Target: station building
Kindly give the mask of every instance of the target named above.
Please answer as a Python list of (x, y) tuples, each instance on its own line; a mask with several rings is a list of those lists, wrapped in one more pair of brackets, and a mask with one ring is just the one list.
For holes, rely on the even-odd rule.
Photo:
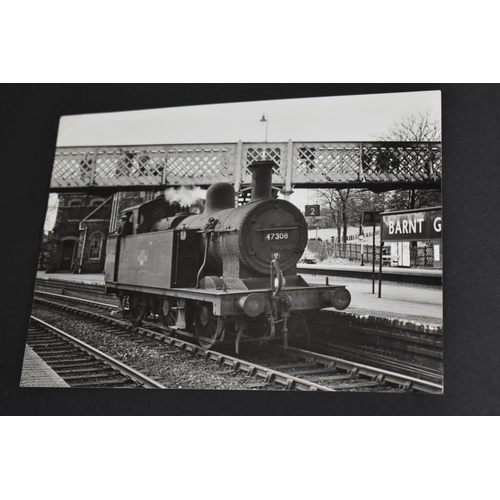
[[(159, 196), (163, 196), (163, 191), (158, 192), (150, 191), (138, 191), (136, 192), (121, 192), (107, 198), (85, 194), (59, 194), (56, 219), (52, 232), (44, 236), (39, 267), (49, 273), (61, 272), (83, 274), (87, 273), (98, 274), (104, 272), (106, 242), (109, 234), (117, 230), (121, 211), (154, 199)], [(180, 204), (172, 204), (174, 212), (180, 211)]]
[(104, 251), (109, 229), (112, 199), (83, 194), (60, 194), (58, 198), (58, 207), (55, 224), (48, 239), (49, 253), (46, 271), (51, 272), (98, 273), (103, 271), (105, 258)]

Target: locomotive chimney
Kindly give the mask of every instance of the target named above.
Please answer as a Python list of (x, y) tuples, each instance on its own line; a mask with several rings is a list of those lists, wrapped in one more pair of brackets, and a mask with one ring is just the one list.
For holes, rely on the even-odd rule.
[(251, 201), (253, 201), (272, 198), (272, 174), (275, 163), (272, 161), (267, 160), (265, 161), (257, 161), (248, 167), (252, 173), (252, 182)]
[(204, 213), (208, 214), (222, 210), (234, 208), (235, 206), (235, 192), (234, 188), (230, 183), (220, 183), (212, 184), (207, 191)]

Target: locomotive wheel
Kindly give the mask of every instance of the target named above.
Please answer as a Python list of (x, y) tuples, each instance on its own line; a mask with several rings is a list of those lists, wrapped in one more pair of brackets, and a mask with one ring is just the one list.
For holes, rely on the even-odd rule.
[(170, 327), (176, 324), (177, 318), (177, 300), (173, 299), (165, 298), (161, 298), (160, 303), (159, 316), (160, 322), (163, 326)]
[(130, 309), (130, 297), (127, 295), (121, 295), (123, 296), (119, 296), (119, 301), (120, 309), (122, 313), (124, 318), (125, 318), (129, 317)]
[(213, 315), (211, 304), (200, 304), (196, 306), (195, 323), (195, 330), (198, 342), (203, 348), (208, 349), (214, 346), (219, 338), (221, 338), (225, 328), (225, 323), (224, 319)]
[(288, 322), (288, 326), (289, 332), (288, 331), (289, 341), (294, 345), (300, 347), (310, 348), (311, 339), (310, 332), (308, 326), (308, 313), (298, 313), (291, 316)]
[(146, 297), (142, 294), (135, 294), (131, 297), (130, 304), (130, 314), (131, 322), (134, 327), (137, 327), (141, 325), (148, 312), (148, 301)]

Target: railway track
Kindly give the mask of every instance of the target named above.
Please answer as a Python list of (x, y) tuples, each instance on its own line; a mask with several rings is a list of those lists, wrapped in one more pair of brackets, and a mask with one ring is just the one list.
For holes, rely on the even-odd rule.
[(286, 351), (279, 347), (270, 345), (267, 349), (247, 350), (245, 356), (235, 357), (222, 349), (218, 351), (205, 349), (188, 341), (169, 335), (155, 329), (142, 327), (132, 330), (127, 322), (122, 320), (115, 306), (99, 303), (93, 307), (92, 301), (70, 297), (71, 302), (79, 302), (78, 308), (67, 304), (67, 297), (44, 292), (45, 299), (40, 298), (41, 293), (37, 292), (35, 300), (40, 303), (60, 308), (72, 314), (83, 315), (105, 324), (114, 334), (153, 346), (179, 350), (190, 353), (193, 357), (216, 364), (223, 370), (242, 373), (256, 380), (254, 388), (263, 387), (270, 384), (276, 384), (288, 390), (329, 391), (358, 391), (401, 392), (414, 391), (428, 393), (442, 393), (442, 385), (355, 362), (302, 349), (290, 347)]
[(67, 382), (70, 387), (91, 388), (164, 388), (163, 385), (67, 333), (31, 315), (28, 332), (27, 343), (57, 374)]
[(439, 386), (443, 386), (440, 382), (442, 378), (442, 374), (439, 370), (408, 363), (395, 358), (391, 358), (386, 355), (368, 352), (365, 350), (347, 347), (347, 346), (315, 339), (312, 345), (315, 351), (339, 357), (363, 364), (372, 364), (381, 369), (406, 375), (412, 378), (433, 382)]

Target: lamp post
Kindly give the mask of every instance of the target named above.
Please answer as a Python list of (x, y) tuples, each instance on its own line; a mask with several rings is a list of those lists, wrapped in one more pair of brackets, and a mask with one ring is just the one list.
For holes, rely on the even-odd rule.
[(265, 138), (265, 142), (267, 142), (268, 132), (268, 121), (264, 112), (263, 115), (260, 121), (266, 123), (266, 129)]

